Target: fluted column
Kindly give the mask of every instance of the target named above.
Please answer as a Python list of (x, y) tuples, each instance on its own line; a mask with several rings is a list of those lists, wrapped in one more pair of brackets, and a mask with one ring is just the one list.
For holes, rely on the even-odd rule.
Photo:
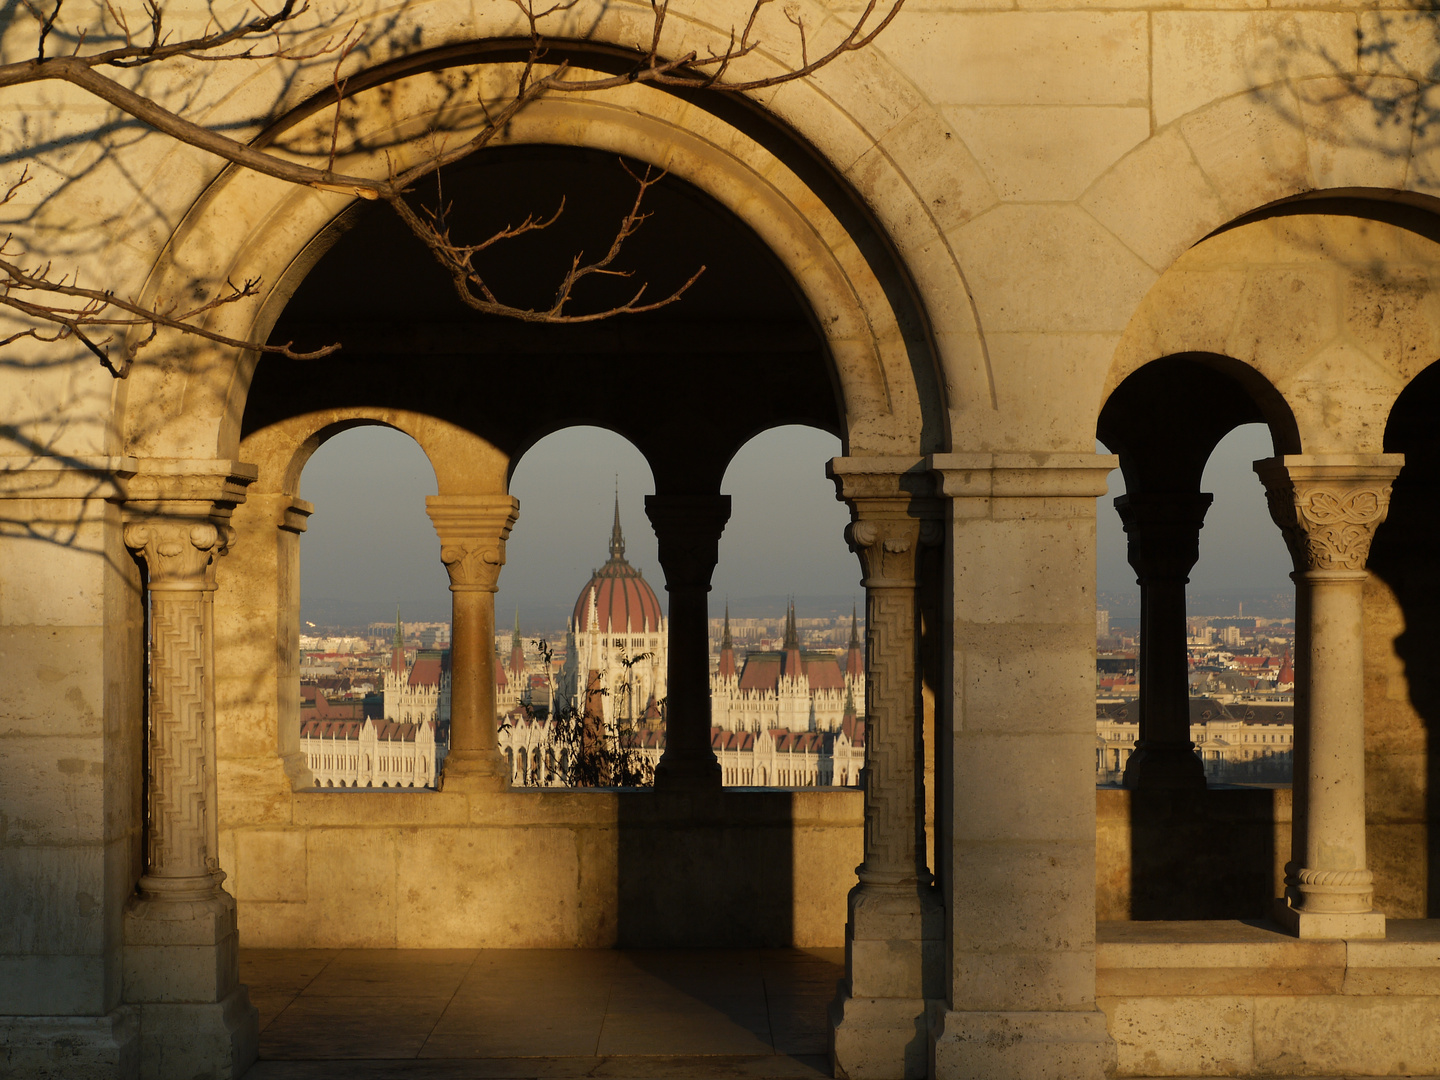
[[(911, 461), (841, 457), (831, 462), (831, 473), (853, 516), (846, 539), (860, 560), (867, 607), (864, 861), (857, 869), (858, 883), (848, 897), (846, 985), (831, 1011), (835, 1066), (857, 1080), (922, 1076), (926, 1070), (926, 1004), (943, 994), (943, 911), (925, 856), (922, 714), (916, 581), (918, 548), (941, 540), (940, 503), (929, 495), (929, 479), (906, 472)], [(917, 494), (909, 486), (918, 480), (925, 489)]]
[(1277, 917), (1300, 937), (1330, 938), (1385, 937), (1385, 915), (1372, 910), (1372, 873), (1367, 867), (1364, 777), (1363, 588), (1368, 575), (1365, 566), (1374, 532), (1386, 516), (1392, 483), (1404, 461), (1400, 455), (1285, 456), (1256, 463), (1255, 469), (1265, 485), (1272, 517), (1281, 528), (1294, 561), (1297, 605), (1295, 782), (1291, 862), (1286, 865), (1286, 895), (1277, 904)]
[(482, 791), (508, 788), (510, 771), (498, 750), (494, 650), (495, 622), (494, 601), (499, 575), (505, 561), (505, 543), (518, 516), (518, 500), (511, 496), (439, 495), (426, 498), (427, 511), (440, 539), (442, 560), (449, 576), (452, 595), (450, 748), (444, 766), (445, 787), (472, 786)]
[(148, 652), (146, 823), (143, 872), (125, 915), (123, 987), (125, 1001), (143, 1006), (145, 1035), (156, 1057), (170, 1063), (176, 1075), (240, 1074), (254, 1060), (258, 1046), (258, 1017), (238, 976), (238, 946), (234, 901), (221, 886), (225, 876), (218, 864), (215, 761), (213, 615), (215, 564), (234, 537), (229, 518), (255, 471), (233, 462), (146, 462), (129, 486), (123, 541), (146, 568)]
[(1124, 786), (1135, 789), (1205, 788), (1204, 769), (1190, 738), (1185, 585), (1198, 556), (1198, 535), (1213, 497), (1207, 494), (1135, 493), (1115, 499), (1127, 536), (1127, 555), (1142, 591), (1139, 672), (1139, 739), (1124, 772)]
[(718, 556), (718, 542), (730, 515), (729, 495), (656, 495), (646, 496), (646, 512), (657, 535), (659, 559), (665, 574), (668, 605), (667, 695), (665, 717), (667, 746), (656, 768), (656, 788), (683, 786), (713, 788), (721, 787), (721, 769), (712, 749), (708, 649), (708, 595)]

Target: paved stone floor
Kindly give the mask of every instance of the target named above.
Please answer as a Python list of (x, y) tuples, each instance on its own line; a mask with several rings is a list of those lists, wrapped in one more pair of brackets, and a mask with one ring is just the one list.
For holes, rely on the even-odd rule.
[(317, 1080), (334, 1076), (367, 1080), (461, 1080), (465, 1078), (677, 1077), (782, 1080), (828, 1076), (825, 1012), (843, 972), (843, 949), (742, 951), (600, 950), (241, 950), (241, 975), (260, 1014), (261, 1058), (244, 1080)]

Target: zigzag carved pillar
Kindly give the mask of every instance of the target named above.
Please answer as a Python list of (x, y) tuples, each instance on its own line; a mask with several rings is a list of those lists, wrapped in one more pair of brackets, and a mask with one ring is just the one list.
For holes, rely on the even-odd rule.
[(846, 985), (831, 1010), (832, 1056), (837, 1075), (885, 1080), (924, 1076), (927, 1069), (927, 1010), (943, 993), (943, 908), (925, 859), (922, 717), (916, 577), (919, 546), (940, 542), (939, 502), (929, 495), (930, 483), (916, 459), (836, 458), (830, 472), (853, 515), (846, 539), (860, 559), (866, 591), (866, 733), (864, 862), (856, 869), (859, 881), (848, 898)]
[(498, 749), (494, 648), (495, 626), (494, 599), (505, 558), (505, 543), (518, 516), (519, 501), (510, 495), (439, 495), (426, 498), (427, 510), (441, 542), (441, 557), (449, 576), (452, 595), (451, 690), (450, 748), (445, 762), (445, 786), (450, 790), (502, 790), (509, 786), (510, 771)]
[(656, 768), (657, 788), (698, 787), (718, 789), (721, 785), (721, 768), (712, 748), (708, 650), (708, 595), (718, 556), (718, 542), (730, 514), (730, 497), (723, 495), (647, 495), (645, 509), (657, 536), (659, 558), (667, 580), (669, 637), (667, 662), (666, 749)]
[(238, 978), (238, 942), (234, 900), (224, 891), (217, 856), (214, 702), (213, 599), (216, 563), (233, 536), (228, 519), (254, 472), (230, 462), (182, 463), (141, 471), (130, 486), (124, 543), (145, 565), (148, 617), (147, 813), (143, 873), (125, 914), (123, 980), (124, 1000), (139, 1006), (146, 1067), (159, 1075), (238, 1075), (254, 1060), (258, 1047), (258, 1016)]
[(1283, 531), (1296, 568), (1292, 576), (1297, 588), (1296, 711), (1292, 860), (1286, 867), (1286, 896), (1276, 903), (1277, 917), (1301, 938), (1384, 938), (1385, 916), (1372, 910), (1372, 873), (1367, 867), (1364, 772), (1363, 586), (1368, 575), (1365, 566), (1374, 532), (1386, 516), (1392, 483), (1404, 461), (1400, 454), (1362, 455), (1286, 456), (1254, 464), (1266, 488), (1272, 517)]

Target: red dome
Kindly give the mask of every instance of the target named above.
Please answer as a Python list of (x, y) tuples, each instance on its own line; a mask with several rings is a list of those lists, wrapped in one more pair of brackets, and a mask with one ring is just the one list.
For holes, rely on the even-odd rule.
[(610, 559), (595, 573), (582, 591), (575, 605), (572, 620), (577, 634), (588, 629), (593, 592), (600, 633), (647, 632), (657, 631), (661, 628), (662, 610), (656, 593), (640, 574), (624, 557), (625, 545), (621, 531), (617, 501), (610, 545)]
[(576, 602), (573, 617), (576, 633), (588, 630), (592, 590), (594, 595), (600, 633), (642, 632), (659, 631), (662, 609), (656, 593), (634, 568), (623, 562), (621, 568), (608, 563), (592, 577)]

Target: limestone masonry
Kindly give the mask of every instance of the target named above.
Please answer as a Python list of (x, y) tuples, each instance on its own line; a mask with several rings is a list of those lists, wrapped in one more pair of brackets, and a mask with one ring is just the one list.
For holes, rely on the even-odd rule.
[[(0, 342), (0, 1075), (30, 1078), (239, 1078), (257, 1056), (257, 1014), (237, 974), (237, 947), (846, 947), (846, 976), (829, 1010), (833, 1074), (853, 1080), (1440, 1074), (1440, 578), (1433, 567), (1440, 516), (1440, 21), (1421, 5), (1290, 0), (910, 0), (876, 40), (799, 79), (737, 93), (632, 79), (654, 30), (649, 2), (585, 0), (544, 17), (545, 70), (606, 79), (603, 90), (543, 92), (507, 117), (491, 145), (414, 189), (468, 250), (448, 271), (386, 204), (375, 187), (465, 143), (517, 86), (531, 29), (508, 0), (319, 1), (246, 58), (109, 68), (104, 100), (72, 57), (118, 41), (111, 12), (72, 0), (47, 32), (23, 4), (0, 13), (0, 191), (6, 190)], [(620, 709), (666, 702), (653, 790), (513, 786), (493, 718), (525, 689), (497, 681), (495, 590), (526, 519), (507, 482), (520, 456), (548, 433), (578, 423), (617, 431), (648, 460), (662, 581), (602, 568), (574, 613), (578, 688), (627, 649), (650, 653)], [(429, 775), (426, 715), (301, 721), (299, 579), (306, 460), (330, 436), (359, 424), (386, 424), (416, 439), (437, 475), (427, 506), (453, 597), (448, 665), (401, 656), (396, 691), (448, 700), (449, 730)], [(1186, 587), (1209, 505), (1204, 464), (1227, 432), (1266, 424), (1274, 453), (1253, 466), (1294, 563), (1295, 615), (1289, 739), (1294, 786), (1214, 783), (1191, 712)], [(845, 451), (829, 462), (864, 594), (864, 677), (793, 650), (710, 676), (710, 583), (731, 504), (720, 488), (730, 458), (758, 431), (804, 423), (838, 435)], [(1132, 694), (1103, 747), (1096, 739), (1096, 515), (1119, 513), (1143, 598)], [(863, 722), (863, 786), (840, 790), (744, 790), (734, 736), (833, 733), (860, 781), (846, 696)], [(824, 54), (854, 23), (856, 4), (799, 0), (763, 6), (725, 82), (776, 76)], [(547, 309), (578, 251), (602, 256), (649, 166), (664, 171), (613, 268), (574, 284), (574, 314), (685, 291), (675, 303), (592, 323), (507, 320), (459, 299), (468, 264), (506, 305)], [(200, 332), (86, 324), (91, 347), (8, 301), (87, 302), (15, 283), (49, 264), (50, 282), (193, 318)], [(751, 11), (735, 0), (675, 3), (656, 42), (658, 60), (725, 53)], [(199, 149), (207, 131), (316, 173), (300, 186)], [(177, 39), (255, 12), (174, 0), (164, 25)], [(132, 90), (171, 110), (187, 143), (134, 120)], [(382, 740), (399, 789), (329, 791), (379, 761)], [(554, 226), (481, 249), (486, 237), (556, 210)], [(244, 342), (321, 351), (301, 361)], [(118, 0), (139, 40), (149, 16)], [(1117, 467), (1128, 494), (1101, 500)]]

